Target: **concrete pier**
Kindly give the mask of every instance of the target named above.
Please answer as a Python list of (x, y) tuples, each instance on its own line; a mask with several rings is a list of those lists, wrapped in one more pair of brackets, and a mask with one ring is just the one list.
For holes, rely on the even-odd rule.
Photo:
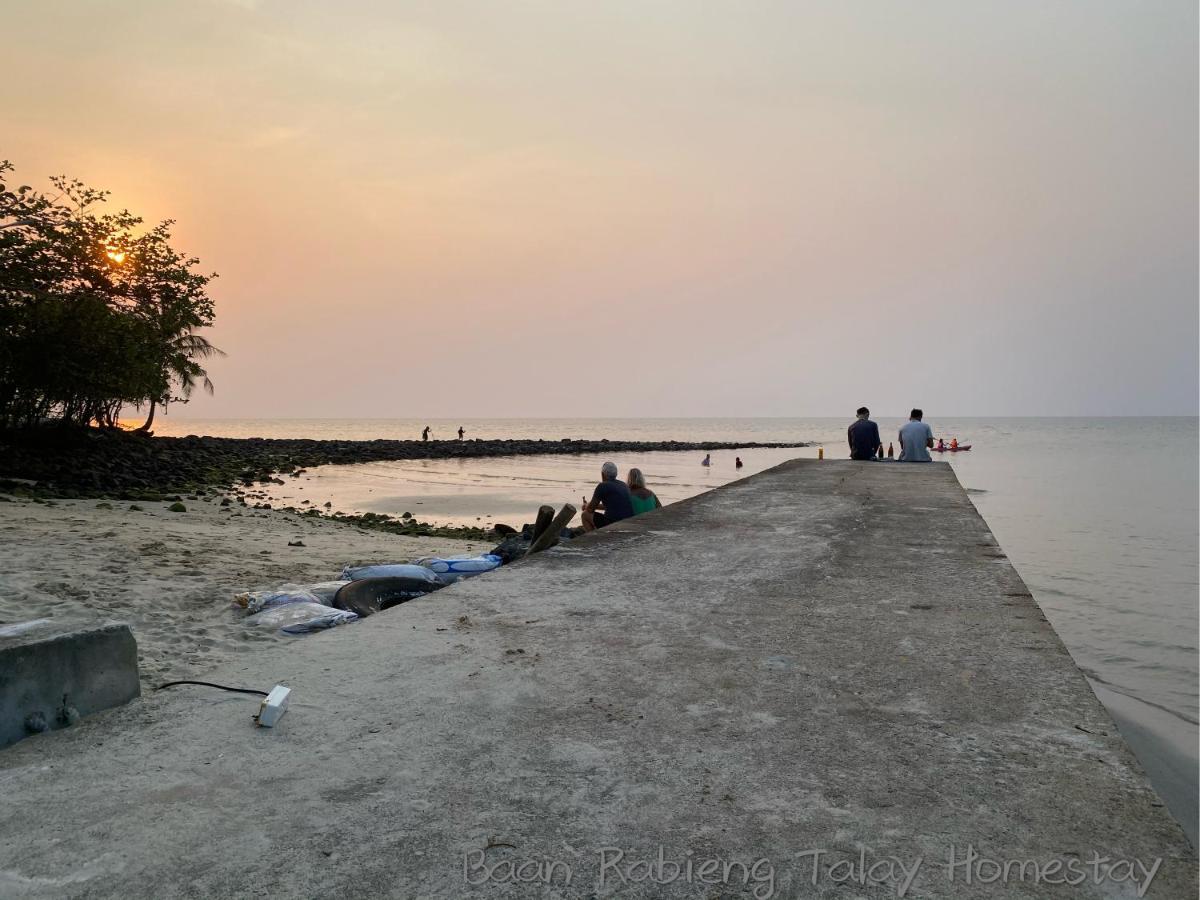
[(1193, 851), (947, 465), (795, 461), (343, 628), (263, 652), (208, 677), (221, 683), (266, 689), (281, 681), (293, 687), (290, 710), (274, 730), (253, 727), (254, 699), (188, 686), (153, 695), (69, 729), (21, 742), (0, 755), (0, 896), (154, 897), (889, 897), (1127, 897), (1194, 898), (1197, 873)]

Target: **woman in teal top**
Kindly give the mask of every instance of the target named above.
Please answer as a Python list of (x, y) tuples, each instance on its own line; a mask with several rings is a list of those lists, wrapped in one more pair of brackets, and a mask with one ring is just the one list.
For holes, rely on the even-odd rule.
[(632, 468), (629, 472), (626, 481), (630, 491), (633, 512), (634, 516), (662, 507), (661, 503), (655, 494), (647, 488), (644, 475), (639, 468)]

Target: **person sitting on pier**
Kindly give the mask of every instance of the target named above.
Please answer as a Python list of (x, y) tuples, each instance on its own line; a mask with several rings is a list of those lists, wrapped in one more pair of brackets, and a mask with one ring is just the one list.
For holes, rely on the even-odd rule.
[(856, 411), (857, 420), (848, 427), (848, 440), (850, 451), (850, 458), (854, 460), (874, 460), (877, 455), (882, 456), (882, 445), (877, 424), (869, 419), (869, 409), (864, 406)]
[(631, 497), (633, 515), (638, 515), (642, 513), (651, 511), (662, 506), (655, 493), (647, 487), (644, 475), (639, 468), (631, 468), (627, 476), (627, 482)]
[(910, 421), (899, 429), (898, 439), (901, 445), (899, 461), (918, 462), (929, 462), (933, 461), (928, 451), (934, 447), (934, 441), (931, 427), (922, 421), (923, 411), (918, 408), (913, 408), (910, 414)]
[(590, 501), (585, 500), (582, 512), (582, 520), (585, 531), (591, 531), (630, 517), (634, 514), (632, 504), (630, 491), (627, 485), (618, 479), (618, 470), (615, 464), (610, 461), (604, 463), (601, 469), (601, 481), (596, 487)]

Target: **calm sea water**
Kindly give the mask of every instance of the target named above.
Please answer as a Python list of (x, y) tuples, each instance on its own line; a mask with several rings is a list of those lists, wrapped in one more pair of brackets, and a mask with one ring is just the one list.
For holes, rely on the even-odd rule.
[[(1194, 817), (1196, 780), (1198, 570), (1200, 436), (1197, 418), (1023, 419), (930, 419), (936, 434), (974, 445), (970, 453), (944, 454), (1075, 658), (1113, 710), (1117, 699), (1153, 736), (1175, 771), (1170, 785), (1160, 770), (1155, 780), (1174, 810)], [(596, 480), (602, 456), (418, 461), (323, 467), (274, 491), (275, 502), (324, 504), (346, 512), (411, 512), (422, 520), (450, 523), (505, 522), (519, 527), (543, 503), (578, 502)], [(470, 438), (599, 438), (640, 440), (813, 441), (825, 446), (827, 457), (844, 458), (846, 420), (836, 419), (248, 420), (189, 420), (174, 418), (156, 422), (157, 433), (360, 439), (417, 437), (427, 424), (437, 439), (451, 439), (461, 424)], [(664, 502), (679, 500), (794, 457), (817, 455), (815, 449), (718, 451), (709, 470), (700, 466), (700, 453), (660, 453), (613, 456), (622, 471), (637, 464)], [(884, 441), (893, 440), (902, 420), (881, 418)], [(1143, 758), (1153, 777), (1161, 765)], [(736, 455), (746, 464), (739, 473), (733, 466)]]

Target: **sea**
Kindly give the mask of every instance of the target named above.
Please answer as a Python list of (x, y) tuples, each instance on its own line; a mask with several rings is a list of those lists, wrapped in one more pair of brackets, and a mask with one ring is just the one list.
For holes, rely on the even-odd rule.
[[(1164, 799), (1196, 845), (1199, 684), (1198, 680), (1200, 489), (1200, 440), (1197, 417), (1129, 418), (928, 418), (936, 435), (971, 445), (971, 451), (934, 455), (947, 460), (1102, 701), (1106, 704)], [(664, 503), (675, 502), (797, 457), (845, 458), (847, 418), (501, 419), (192, 419), (175, 416), (154, 423), (158, 435), (348, 439), (417, 439), (427, 425), (434, 440), (455, 440), (461, 426), (467, 440), (510, 438), (712, 441), (811, 441), (803, 448), (715, 451), (707, 468), (696, 451), (611, 455), (622, 473), (636, 465)], [(310, 505), (348, 512), (409, 513), (423, 521), (450, 524), (521, 524), (532, 520), (540, 504), (577, 503), (592, 489), (606, 455), (403, 461), (319, 467), (270, 491), (273, 505)], [(884, 443), (895, 443), (901, 419), (878, 418)]]

